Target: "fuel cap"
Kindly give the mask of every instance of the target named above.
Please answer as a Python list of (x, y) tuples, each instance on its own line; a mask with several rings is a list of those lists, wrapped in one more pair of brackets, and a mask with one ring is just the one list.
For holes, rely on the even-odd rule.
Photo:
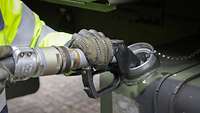
[(139, 65), (135, 67), (130, 67), (129, 70), (128, 74), (124, 76), (125, 81), (128, 80), (126, 81), (132, 80), (134, 81), (138, 79), (139, 78), (140, 78), (147, 73), (151, 71), (157, 67), (158, 67), (160, 63), (158, 58), (155, 53), (155, 51), (152, 45), (151, 45), (147, 43), (137, 43), (133, 44), (127, 47), (132, 51), (130, 52), (132, 52), (136, 55), (140, 62), (140, 65)]

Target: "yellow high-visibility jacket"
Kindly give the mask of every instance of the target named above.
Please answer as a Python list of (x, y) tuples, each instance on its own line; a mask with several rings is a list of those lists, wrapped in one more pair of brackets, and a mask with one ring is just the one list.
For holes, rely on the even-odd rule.
[(71, 39), (71, 34), (60, 32), (55, 31), (49, 27), (42, 21), (41, 21), (39, 17), (25, 5), (22, 1), (18, 0), (0, 0), (0, 45), (11, 45), (22, 46), (37, 47), (35, 46), (44, 47), (55, 45), (60, 46), (65, 44), (65, 43)]
[[(36, 46), (42, 47), (53, 46), (51, 45), (61, 46), (71, 39), (72, 35), (67, 33), (59, 32), (55, 31), (49, 27), (42, 21), (41, 21), (39, 17), (25, 5), (22, 1), (18, 0), (0, 0), (0, 45), (10, 45), (21, 46), (38, 47)], [(4, 108), (4, 111), (6, 107), (5, 89), (0, 95), (0, 111), (1, 113)]]

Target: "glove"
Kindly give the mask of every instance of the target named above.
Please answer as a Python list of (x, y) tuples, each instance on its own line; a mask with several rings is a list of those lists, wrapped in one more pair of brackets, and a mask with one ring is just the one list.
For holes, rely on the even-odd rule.
[[(3, 65), (0, 63), (0, 95), (1, 94), (5, 87), (7, 79), (8, 79), (10, 74), (8, 73), (10, 73), (8, 69)], [(12, 51), (11, 47), (7, 46), (0, 46), (0, 61), (1, 63), (1, 59), (2, 61), (3, 59), (12, 55)]]
[(77, 48), (81, 49), (84, 53), (90, 65), (91, 65), (98, 68), (99, 67), (105, 66), (109, 64), (109, 63), (112, 59), (113, 55), (112, 44), (111, 45), (111, 40), (104, 35), (103, 33), (95, 31), (96, 30), (87, 30), (83, 29), (78, 33), (73, 34), (72, 39), (72, 40), (67, 43), (68, 47), (73, 48)]

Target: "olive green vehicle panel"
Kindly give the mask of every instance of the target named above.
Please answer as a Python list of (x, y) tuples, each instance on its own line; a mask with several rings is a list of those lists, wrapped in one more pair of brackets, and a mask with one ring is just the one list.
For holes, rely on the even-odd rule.
[(70, 6), (77, 7), (85, 9), (88, 9), (96, 11), (104, 12), (108, 12), (112, 11), (116, 9), (116, 7), (108, 4), (94, 3), (96, 2), (93, 2), (97, 0), (43, 0), (51, 3), (54, 3), (64, 5)]
[[(134, 109), (135, 112), (131, 111), (134, 113), (139, 113), (139, 109), (137, 104), (134, 99), (136, 97), (144, 90), (146, 86), (147, 86), (158, 78), (169, 75), (174, 75), (169, 78), (177, 80), (182, 81), (190, 76), (200, 74), (200, 62), (198, 61), (190, 61), (188, 62), (187, 62), (175, 64), (172, 66), (166, 65), (162, 65), (158, 68), (156, 69), (154, 73), (150, 73), (152, 74), (150, 78), (145, 79), (145, 82), (143, 82), (136, 84), (132, 86), (128, 86), (124, 84), (123, 84), (116, 90), (111, 94), (106, 95), (104, 98), (104, 95), (101, 99), (101, 108), (101, 113), (119, 113), (124, 109), (126, 110), (122, 113), (129, 113), (128, 109)], [(102, 76), (100, 82), (102, 87), (106, 84), (110, 83), (111, 80), (112, 79), (107, 76)], [(197, 79), (190, 83), (188, 84), (190, 85), (199, 86), (200, 80), (200, 79)], [(120, 108), (118, 107), (123, 106), (123, 102), (126, 102), (126, 107), (128, 108)]]

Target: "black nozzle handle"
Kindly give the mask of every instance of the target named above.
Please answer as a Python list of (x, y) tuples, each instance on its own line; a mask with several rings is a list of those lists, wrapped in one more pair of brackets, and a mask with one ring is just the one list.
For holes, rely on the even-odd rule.
[[(85, 71), (82, 71), (82, 78), (84, 86), (84, 90), (87, 94), (89, 97), (93, 98), (97, 98), (103, 95), (111, 92), (117, 88), (119, 87), (120, 83), (120, 76), (115, 74), (113, 74), (114, 78), (112, 82), (107, 86), (99, 90), (96, 89), (94, 83), (93, 79), (97, 72), (99, 74), (99, 72), (98, 72), (93, 71), (93, 69), (89, 67), (83, 70)], [(104, 72), (106, 71), (101, 71)]]

